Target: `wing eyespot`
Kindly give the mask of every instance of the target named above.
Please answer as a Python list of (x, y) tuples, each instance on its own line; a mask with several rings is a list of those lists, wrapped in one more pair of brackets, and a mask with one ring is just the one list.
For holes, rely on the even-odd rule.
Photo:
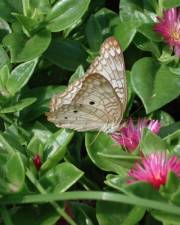
[(79, 111), (75, 110), (72, 112), (76, 113)]
[(89, 103), (90, 105), (94, 105), (96, 103), (94, 101), (90, 101)]
[(64, 117), (64, 119), (68, 119), (68, 117)]

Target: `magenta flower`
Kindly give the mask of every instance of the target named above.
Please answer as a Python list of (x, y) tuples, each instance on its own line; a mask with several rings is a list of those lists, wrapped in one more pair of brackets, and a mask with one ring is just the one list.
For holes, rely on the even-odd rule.
[(164, 12), (163, 17), (164, 18), (159, 18), (158, 16), (158, 21), (159, 21), (155, 26), (154, 28), (156, 32), (160, 33), (163, 37), (165, 39), (166, 43), (168, 43), (170, 47), (174, 49), (175, 54), (178, 56), (180, 56), (180, 8), (172, 8)]
[(130, 119), (126, 126), (121, 128), (119, 133), (116, 133), (112, 134), (112, 138), (119, 144), (131, 152), (137, 148), (141, 139), (143, 130), (145, 127), (152, 131), (152, 132), (156, 134), (159, 132), (160, 128), (160, 124), (158, 120), (152, 120), (142, 119), (138, 119), (138, 121), (136, 125), (135, 126), (132, 119)]
[(42, 164), (42, 162), (41, 158), (39, 154), (36, 154), (33, 158), (33, 162), (37, 170), (39, 170)]
[(180, 158), (179, 160), (176, 156), (168, 157), (168, 156), (166, 152), (155, 152), (157, 153), (152, 153), (149, 155), (143, 158), (141, 163), (135, 163), (134, 167), (132, 168), (128, 174), (130, 179), (129, 178), (128, 183), (133, 183), (137, 181), (141, 181), (145, 182), (150, 183), (153, 187), (158, 188), (162, 185), (166, 185), (167, 178), (169, 171), (175, 172), (176, 176), (180, 177)]

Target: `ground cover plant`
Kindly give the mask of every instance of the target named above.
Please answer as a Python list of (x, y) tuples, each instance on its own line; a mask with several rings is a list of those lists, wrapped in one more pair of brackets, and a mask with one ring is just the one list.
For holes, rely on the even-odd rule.
[[(68, 225), (147, 225), (151, 224), (180, 225), (180, 124), (178, 116), (180, 112), (178, 108), (180, 89), (180, 0), (126, 0), (116, 1), (104, 0), (98, 1), (89, 0), (0, 0), (0, 160), (0, 224), (11, 225)], [(124, 55), (128, 88), (128, 97), (127, 106), (118, 133), (109, 134), (102, 132), (78, 132), (68, 129), (58, 128), (47, 120), (46, 113), (50, 111), (49, 104), (52, 97), (56, 94), (62, 93), (66, 89), (67, 85), (83, 77), (86, 70), (98, 54), (103, 41), (112, 35), (120, 44)]]

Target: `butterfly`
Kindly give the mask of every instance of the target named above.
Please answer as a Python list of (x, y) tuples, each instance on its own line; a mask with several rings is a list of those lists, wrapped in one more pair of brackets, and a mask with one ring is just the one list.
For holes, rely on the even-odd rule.
[(83, 77), (68, 86), (64, 93), (58, 94), (52, 97), (50, 104), (50, 112), (47, 113), (48, 121), (54, 123), (57, 127), (73, 129), (77, 131), (102, 131), (106, 133), (113, 133), (118, 131), (127, 103), (127, 86), (125, 74), (125, 68), (123, 54), (118, 42), (113, 36), (111, 36), (105, 40), (101, 46), (99, 56), (95, 58)]

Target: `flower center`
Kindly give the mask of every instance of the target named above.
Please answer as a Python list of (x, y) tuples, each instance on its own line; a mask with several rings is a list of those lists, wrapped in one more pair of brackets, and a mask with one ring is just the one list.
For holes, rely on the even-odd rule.
[(176, 24), (173, 28), (171, 32), (171, 37), (176, 41), (180, 41), (180, 24)]
[(176, 31), (175, 33), (175, 31), (171, 33), (172, 38), (175, 40), (180, 40), (180, 33)]

